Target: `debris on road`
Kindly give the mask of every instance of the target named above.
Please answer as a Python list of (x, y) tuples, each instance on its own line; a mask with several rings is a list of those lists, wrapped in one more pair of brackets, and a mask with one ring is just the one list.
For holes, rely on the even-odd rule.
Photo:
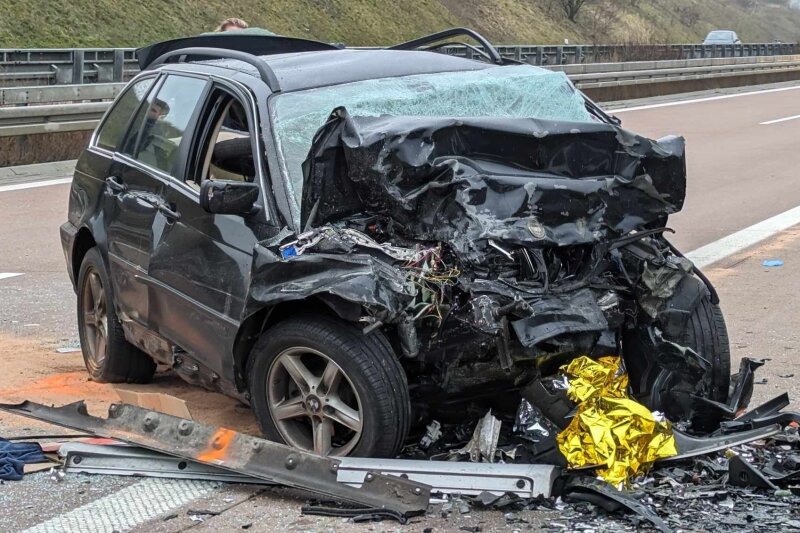
[(470, 441), (462, 448), (454, 452), (458, 455), (467, 455), (472, 462), (486, 462), (491, 463), (495, 462), (495, 455), (500, 434), (501, 422), (489, 412), (478, 422)]
[[(444, 518), (471, 513), (472, 508), (503, 510), (510, 525), (526, 522), (519, 511), (543, 509), (560, 511), (566, 529), (620, 530), (608, 522), (609, 518), (635, 526), (645, 521), (661, 531), (677, 531), (689, 525), (711, 531), (746, 529), (756, 519), (763, 525), (789, 529), (800, 520), (800, 413), (781, 411), (790, 403), (786, 393), (747, 411), (756, 369), (764, 362), (745, 358), (732, 381), (728, 404), (704, 401), (694, 407), (696, 413), (712, 412), (722, 420), (715, 431), (700, 436), (663, 421), (628, 396), (627, 376), (618, 357), (576, 358), (556, 375), (518, 392), (515, 410), (488, 411), (461, 422), (430, 422), (418, 444), (406, 448), (403, 459), (323, 458), (227, 430), (124, 404), (110, 407), (108, 420), (89, 416), (81, 402), (53, 409), (36, 404), (1, 405), (0, 409), (144, 447), (123, 446), (116, 442), (69, 442), (59, 445), (65, 468), (53, 472), (54, 480), (74, 472), (215, 480), (233, 483), (280, 484), (309, 489), (330, 498), (303, 507), (303, 513), (346, 518), (356, 522), (392, 518), (404, 524), (410, 516), (427, 511), (430, 498), (445, 503), (437, 512)], [(568, 458), (573, 451), (594, 454), (592, 460)], [(201, 521), (209, 514), (197, 511), (191, 518)], [(770, 513), (776, 508), (787, 509), (779, 516)]]
[(45, 463), (47, 460), (43, 453), (40, 445), (36, 443), (18, 443), (0, 438), (0, 480), (9, 480), (14, 481), (22, 479), (25, 472), (25, 465), (30, 464)]
[(762, 262), (762, 266), (767, 267), (779, 267), (784, 266), (784, 262), (781, 260), (765, 260)]
[(82, 348), (78, 347), (60, 347), (56, 349), (56, 353), (64, 354), (80, 352)]
[(370, 472), (365, 478), (368, 483), (361, 489), (339, 483), (336, 479), (337, 461), (331, 458), (322, 457), (263, 439), (250, 436), (225, 428), (215, 428), (199, 423), (125, 404), (112, 404), (106, 419), (90, 416), (83, 401), (57, 408), (49, 407), (31, 402), (16, 404), (0, 404), (1, 410), (109, 438), (113, 438), (143, 447), (287, 486), (304, 489), (342, 501), (386, 509), (408, 516), (425, 511), (428, 505), (431, 490), (428, 486), (401, 478)]

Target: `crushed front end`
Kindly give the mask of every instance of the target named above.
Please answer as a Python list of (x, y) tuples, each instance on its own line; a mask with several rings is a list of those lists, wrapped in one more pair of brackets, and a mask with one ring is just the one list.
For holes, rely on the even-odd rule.
[(698, 396), (721, 399), (702, 378), (710, 366), (694, 348), (675, 343), (694, 306), (709, 292), (692, 267), (664, 238), (667, 216), (681, 210), (685, 193), (684, 139), (672, 136), (654, 142), (604, 122), (564, 122), (527, 119), (396, 117), (354, 117), (338, 107), (317, 134), (305, 164), (301, 224), (309, 230), (260, 246), (253, 295), (260, 305), (325, 294), (358, 304), (363, 311), (358, 318), (366, 329), (383, 328), (402, 357), (412, 388), (429, 399), (453, 393), (519, 387), (581, 355), (634, 354), (643, 361), (629, 363), (633, 393), (659, 409), (668, 403), (650, 390), (663, 371), (669, 373), (669, 390), (682, 391), (684, 403), (667, 414), (684, 417)]

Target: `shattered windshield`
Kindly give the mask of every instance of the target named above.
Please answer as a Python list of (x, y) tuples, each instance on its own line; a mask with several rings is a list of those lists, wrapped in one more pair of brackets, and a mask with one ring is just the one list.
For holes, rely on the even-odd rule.
[(528, 118), (584, 122), (593, 120), (585, 107), (583, 98), (563, 73), (550, 71), (529, 65), (521, 65), (472, 71), (450, 72), (368, 80), (277, 95), (273, 99), (273, 124), (280, 162), (291, 192), (299, 206), (303, 181), (302, 164), (308, 154), (314, 135), (335, 108), (342, 106), (353, 116), (368, 116), (487, 117)]

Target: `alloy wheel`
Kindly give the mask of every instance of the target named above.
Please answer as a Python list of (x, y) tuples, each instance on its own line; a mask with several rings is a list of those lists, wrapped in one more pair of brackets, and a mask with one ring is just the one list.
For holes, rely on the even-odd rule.
[(362, 403), (352, 383), (343, 370), (330, 358), (319, 351), (304, 347), (294, 347), (282, 351), (272, 363), (267, 374), (267, 386), (269, 409), (278, 431), (286, 443), (294, 447), (326, 456), (346, 456), (358, 443), (363, 431)]
[(106, 358), (108, 342), (108, 318), (105, 293), (100, 276), (94, 268), (87, 272), (83, 288), (82, 305), (83, 328), (85, 347), (86, 361), (93, 372), (101, 368)]

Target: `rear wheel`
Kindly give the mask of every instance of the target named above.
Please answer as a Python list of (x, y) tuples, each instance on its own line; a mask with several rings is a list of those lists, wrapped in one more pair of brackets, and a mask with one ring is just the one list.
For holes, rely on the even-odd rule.
[(272, 440), (321, 455), (335, 456), (392, 457), (397, 454), (407, 434), (410, 417), (410, 403), (405, 375), (386, 338), (379, 331), (367, 335), (351, 324), (325, 316), (310, 315), (290, 319), (279, 323), (264, 333), (251, 353), (248, 375), (253, 409), (265, 435)]
[(85, 366), (94, 381), (114, 383), (118, 382), (145, 383), (151, 379), (156, 369), (156, 364), (148, 355), (142, 352), (125, 340), (121, 324), (116, 315), (113, 294), (103, 260), (97, 248), (92, 248), (84, 256), (79, 273), (77, 287), (77, 306), (79, 335)]

